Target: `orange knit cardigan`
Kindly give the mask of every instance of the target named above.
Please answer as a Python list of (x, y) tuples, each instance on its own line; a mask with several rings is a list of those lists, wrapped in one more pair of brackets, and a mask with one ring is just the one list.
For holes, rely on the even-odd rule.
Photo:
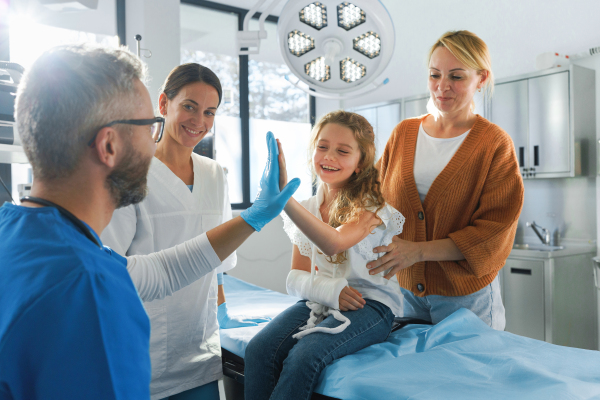
[(512, 140), (508, 134), (496, 125), (479, 116), (471, 130), (456, 153), (432, 184), (423, 203), (421, 203), (414, 178), (413, 166), (419, 125), (426, 116), (404, 120), (395, 127), (378, 164), (383, 195), (388, 203), (401, 212), (406, 218), (403, 232), (398, 236), (402, 239), (417, 242), (451, 238), (465, 257), (463, 261), (432, 261), (420, 262), (397, 273), (399, 284), (419, 297), (429, 295), (460, 296), (471, 294), (490, 284), (504, 265), (512, 247), (523, 202), (524, 188)]

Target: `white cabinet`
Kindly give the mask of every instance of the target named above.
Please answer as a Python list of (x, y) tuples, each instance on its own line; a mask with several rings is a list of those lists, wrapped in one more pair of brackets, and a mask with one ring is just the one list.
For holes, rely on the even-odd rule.
[(519, 80), (496, 85), (491, 106), (491, 110), (492, 122), (496, 123), (510, 135), (513, 140), (521, 171), (524, 176), (529, 169), (528, 134), (528, 87), (527, 80)]
[(352, 110), (355, 112), (365, 117), (373, 127), (375, 135), (376, 151), (376, 160), (379, 159), (395, 126), (401, 121), (400, 108), (400, 103), (390, 103), (388, 104), (371, 106)]
[(598, 313), (592, 261), (595, 252), (581, 254), (549, 253), (545, 253), (547, 257), (539, 257), (544, 254), (531, 251), (513, 251), (501, 272), (502, 295), (506, 314), (506, 331), (555, 344), (586, 349), (598, 350)]
[(490, 102), (488, 119), (500, 126), (512, 137), (522, 174), (524, 178), (544, 178), (569, 177), (595, 174), (595, 137), (596, 133), (595, 112), (595, 71), (574, 65), (568, 67), (553, 69), (498, 81), (492, 98)]
[(420, 116), (428, 113), (427, 108), (427, 104), (429, 100), (430, 96), (426, 94), (421, 96), (411, 97), (403, 100), (403, 119), (411, 118)]
[(520, 335), (540, 340), (545, 340), (544, 261), (509, 259), (503, 270), (503, 284), (504, 304), (506, 311), (506, 331)]
[(571, 149), (573, 145), (569, 127), (570, 122), (569, 99), (569, 71), (562, 72), (528, 79), (529, 141), (529, 149), (530, 171), (536, 175), (549, 174), (570, 174)]

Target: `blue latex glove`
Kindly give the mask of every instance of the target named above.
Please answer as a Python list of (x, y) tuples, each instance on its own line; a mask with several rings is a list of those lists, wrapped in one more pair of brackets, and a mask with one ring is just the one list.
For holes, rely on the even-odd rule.
[(268, 148), (268, 160), (261, 179), (259, 188), (256, 199), (251, 207), (243, 211), (240, 215), (243, 219), (257, 231), (260, 231), (264, 225), (280, 214), (289, 199), (294, 193), (300, 185), (300, 178), (295, 178), (288, 183), (280, 193), (279, 187), (279, 173), (278, 148), (277, 143), (272, 132), (268, 132), (266, 136)]
[(272, 321), (270, 317), (242, 317), (238, 316), (230, 317), (227, 312), (227, 306), (225, 302), (218, 306), (218, 312), (217, 316), (220, 329), (240, 328), (238, 327), (256, 326), (260, 323)]

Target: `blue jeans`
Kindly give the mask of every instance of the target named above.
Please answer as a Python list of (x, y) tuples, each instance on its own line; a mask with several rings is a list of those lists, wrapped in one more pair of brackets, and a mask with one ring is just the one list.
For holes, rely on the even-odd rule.
[(497, 276), (491, 284), (472, 294), (463, 296), (451, 296), (431, 295), (423, 297), (417, 297), (411, 291), (401, 288), (404, 298), (404, 317), (410, 317), (430, 321), (435, 325), (453, 313), (461, 308), (465, 308), (471, 311), (475, 314), (487, 324), (494, 329), (503, 331), (506, 323), (505, 316), (505, 310), (502, 301), (500, 287)]
[[(317, 332), (308, 335), (299, 340), (292, 338), (294, 334), (300, 331), (300, 327), (306, 325), (310, 312), (305, 300), (300, 301), (277, 316), (249, 342), (245, 354), (245, 400), (272, 399), (292, 400), (296, 399), (309, 400), (318, 381), (322, 370), (334, 360), (356, 352), (371, 345), (385, 341), (391, 330), (394, 315), (388, 307), (374, 300), (367, 299), (364, 308), (356, 311), (341, 312), (352, 322), (343, 332), (332, 334)], [(340, 322), (329, 316), (318, 326), (337, 327)]]

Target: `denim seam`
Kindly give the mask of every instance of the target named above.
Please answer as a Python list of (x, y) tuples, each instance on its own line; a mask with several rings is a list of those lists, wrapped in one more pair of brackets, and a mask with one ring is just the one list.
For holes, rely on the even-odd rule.
[(303, 321), (298, 325), (289, 333), (281, 340), (278, 346), (273, 354), (272, 361), (272, 370), (271, 368), (272, 374), (272, 380), (274, 384), (275, 382), (275, 376), (274, 378), (275, 367), (274, 362), (275, 364), (276, 355), (278, 352), (283, 343), (294, 332), (301, 326), (307, 322)]
[(494, 328), (493, 327), (493, 289), (492, 284), (490, 284), (490, 327)]

